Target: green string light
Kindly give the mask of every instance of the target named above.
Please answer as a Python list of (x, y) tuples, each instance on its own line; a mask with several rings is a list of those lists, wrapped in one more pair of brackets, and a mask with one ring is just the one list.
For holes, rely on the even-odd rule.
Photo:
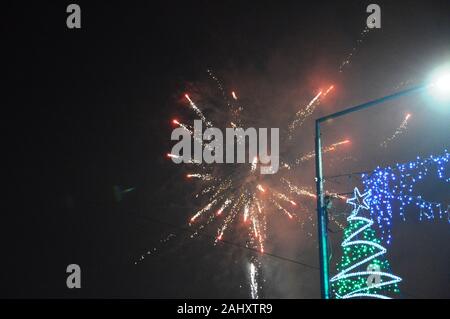
[(340, 262), (337, 267), (338, 273), (330, 280), (333, 291), (336, 297), (345, 299), (352, 298), (360, 298), (364, 297), (375, 298), (390, 299), (389, 295), (399, 293), (398, 283), (402, 279), (389, 273), (390, 266), (387, 260), (381, 258), (386, 253), (386, 249), (381, 244), (381, 240), (376, 237), (376, 232), (370, 227), (374, 224), (372, 220), (361, 216), (363, 210), (369, 210), (369, 203), (371, 195), (370, 191), (362, 195), (356, 187), (353, 198), (346, 200), (355, 207), (351, 214), (347, 219), (348, 225), (344, 232), (344, 239), (342, 243), (343, 255)]

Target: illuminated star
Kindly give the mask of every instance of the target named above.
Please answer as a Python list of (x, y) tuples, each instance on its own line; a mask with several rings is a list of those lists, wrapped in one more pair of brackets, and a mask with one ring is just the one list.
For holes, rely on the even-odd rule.
[(352, 215), (357, 215), (360, 209), (364, 209), (369, 210), (370, 208), (368, 202), (369, 201), (370, 203), (371, 191), (372, 190), (370, 190), (363, 194), (362, 195), (357, 187), (355, 187), (354, 190), (354, 197), (349, 199), (347, 199), (347, 203), (352, 205), (353, 206), (353, 210)]

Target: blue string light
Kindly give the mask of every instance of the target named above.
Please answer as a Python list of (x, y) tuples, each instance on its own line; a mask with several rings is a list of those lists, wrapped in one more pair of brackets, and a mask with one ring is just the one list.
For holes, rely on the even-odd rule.
[(370, 191), (372, 195), (370, 206), (370, 211), (372, 219), (376, 222), (381, 232), (381, 238), (389, 244), (391, 243), (391, 226), (393, 214), (393, 205), (399, 205), (399, 214), (404, 221), (405, 219), (404, 211), (407, 207), (416, 206), (419, 212), (419, 220), (428, 220), (438, 218), (442, 219), (447, 215), (447, 220), (450, 224), (449, 206), (448, 204), (443, 212), (445, 204), (425, 200), (419, 195), (414, 194), (414, 188), (416, 184), (424, 179), (428, 175), (433, 175), (437, 176), (439, 180), (449, 183), (450, 179), (448, 167), (450, 156), (449, 152), (445, 150), (443, 155), (437, 157), (432, 155), (423, 159), (419, 157), (414, 161), (408, 163), (398, 164), (384, 168), (377, 167), (371, 174), (363, 174), (362, 179), (366, 191)]

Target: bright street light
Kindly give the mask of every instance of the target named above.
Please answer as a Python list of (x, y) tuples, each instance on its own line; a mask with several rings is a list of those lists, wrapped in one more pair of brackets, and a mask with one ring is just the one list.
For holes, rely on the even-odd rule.
[(439, 98), (443, 98), (446, 99), (450, 98), (450, 66), (446, 66), (441, 68), (434, 72), (431, 76), (431, 83), (430, 87), (432, 94)]

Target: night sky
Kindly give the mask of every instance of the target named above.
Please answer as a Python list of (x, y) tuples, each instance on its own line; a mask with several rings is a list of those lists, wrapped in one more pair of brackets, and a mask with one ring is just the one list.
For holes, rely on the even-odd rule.
[[(78, 1), (82, 11), (82, 29), (70, 31), (66, 26), (66, 1), (8, 2), (2, 5), (1, 18), (4, 84), (3, 121), (6, 125), (4, 155), (7, 159), (2, 226), (1, 297), (174, 298), (249, 298), (246, 260), (252, 252), (230, 245), (215, 245), (209, 235), (187, 240), (187, 220), (201, 205), (191, 199), (196, 188), (184, 178), (186, 170), (165, 158), (174, 143), (170, 139), (172, 118), (188, 114), (180, 101), (187, 90), (208, 85), (207, 68), (212, 68), (230, 90), (236, 90), (250, 105), (250, 112), (261, 127), (282, 127), (290, 116), (313, 97), (319, 88), (335, 84), (335, 92), (313, 115), (282, 151), (289, 156), (313, 150), (314, 135), (312, 119), (419, 84), (427, 79), (433, 69), (450, 61), (450, 8), (448, 0), (418, 1), (311, 1), (142, 1), (136, 2)], [(450, 145), (449, 104), (422, 93), (328, 123), (324, 128), (324, 144), (348, 137), (353, 142), (338, 156), (354, 158), (343, 163), (326, 156), (325, 176), (372, 170), (376, 167), (413, 160), (418, 155), (442, 154)], [(418, 222), (418, 211), (410, 210), (406, 223), (394, 217), (393, 242), (389, 249), (389, 260), (394, 273), (403, 278), (401, 298), (450, 298), (449, 244), (450, 224), (443, 220)], [(311, 223), (305, 231), (277, 216), (269, 221), (268, 252), (308, 264), (313, 268), (267, 256), (263, 297), (270, 298), (320, 298), (316, 229)], [(356, 44), (367, 18), (366, 8), (371, 2), (379, 3), (382, 11), (382, 27), (369, 32), (357, 49), (351, 63), (339, 74), (339, 66)], [(424, 197), (450, 204), (449, 185), (429, 178), (419, 187)], [(82, 270), (82, 288), (70, 290), (66, 287), (66, 265), (78, 263)], [(412, 114), (408, 129), (385, 149), (379, 149), (379, 143), (394, 132), (408, 111)], [(314, 186), (314, 161), (292, 174), (301, 183)], [(135, 261), (170, 233), (178, 237), (136, 266)], [(360, 183), (348, 178), (326, 186), (336, 191), (348, 192)], [(336, 265), (342, 233), (330, 234), (333, 257), (331, 264)], [(114, 185), (136, 188), (119, 202), (114, 199)], [(211, 228), (205, 231), (213, 237), (217, 229)]]

